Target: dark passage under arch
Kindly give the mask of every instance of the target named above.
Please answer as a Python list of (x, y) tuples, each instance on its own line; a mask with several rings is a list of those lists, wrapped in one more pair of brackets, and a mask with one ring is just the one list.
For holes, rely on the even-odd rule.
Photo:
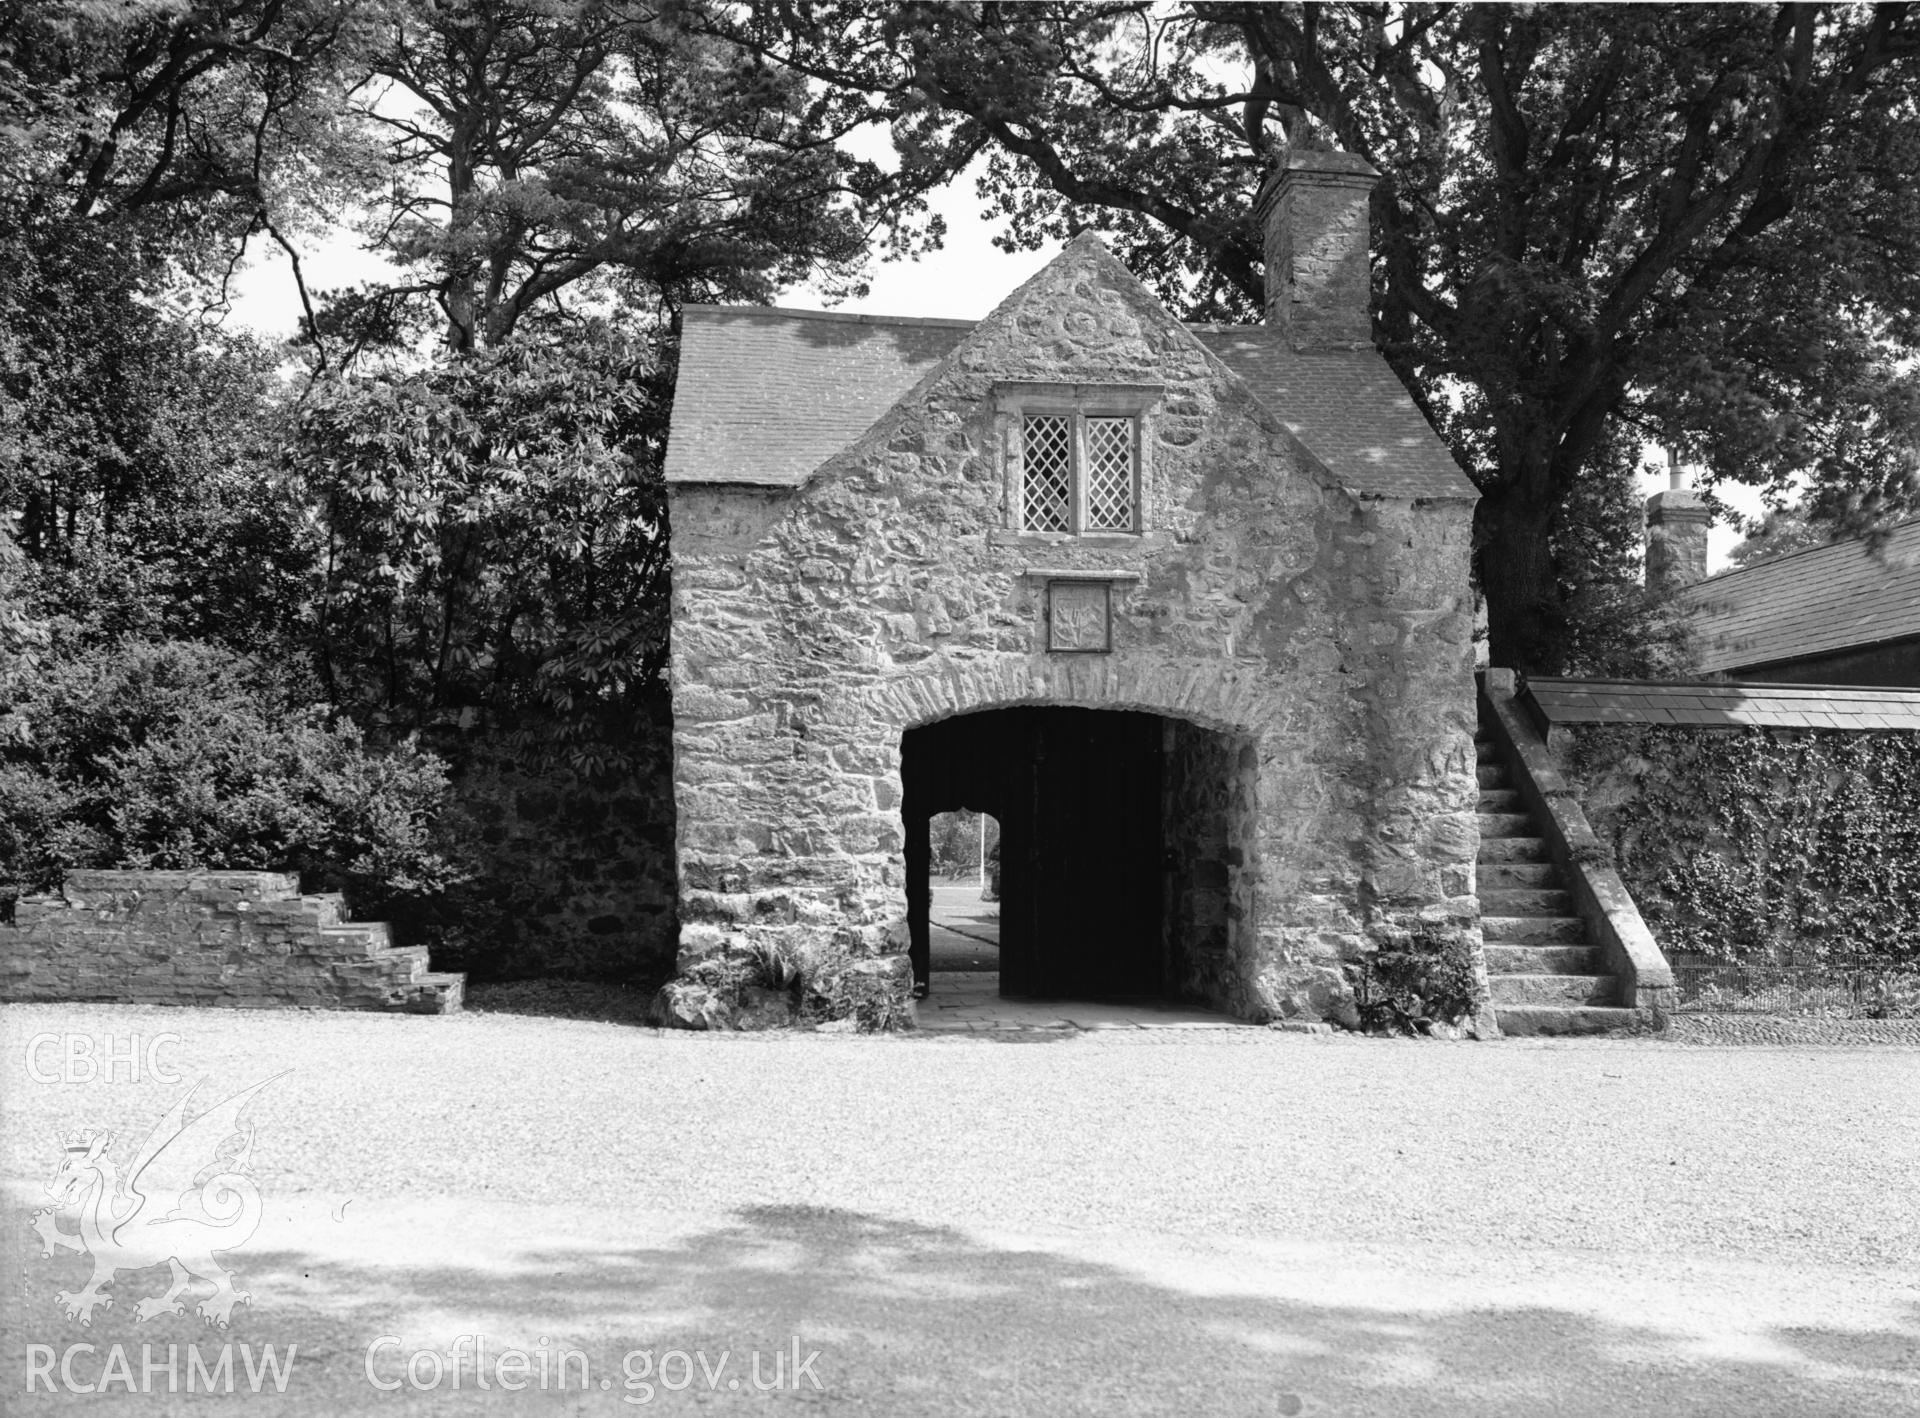
[(1251, 788), (1227, 780), (1244, 766), (1234, 739), (1144, 711), (1022, 706), (964, 714), (905, 732), (901, 746), (909, 921), (916, 982), (929, 980), (929, 818), (959, 808), (990, 813), (1001, 824), (1000, 987), (1002, 994), (1035, 997), (1216, 996), (1214, 976), (1226, 969), (1233, 908), (1231, 869), (1244, 855), (1236, 829), (1250, 820)]

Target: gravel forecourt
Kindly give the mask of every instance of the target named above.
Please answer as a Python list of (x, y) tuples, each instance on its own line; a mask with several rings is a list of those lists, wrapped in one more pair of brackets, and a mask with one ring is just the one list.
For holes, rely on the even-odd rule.
[[(1441, 1044), (1238, 1029), (1007, 1036), (675, 1035), (621, 1024), (479, 1012), (444, 1019), (67, 1005), (4, 1008), (8, 1287), (1, 1408), (200, 1413), (217, 1401), (140, 1375), (169, 1346), (298, 1346), (286, 1387), (218, 1401), (293, 1413), (676, 1411), (793, 1406), (891, 1414), (1920, 1414), (1920, 1048), (1720, 1047), (1642, 1039)], [(113, 1129), (120, 1163), (195, 1080), (195, 1110), (285, 1070), (252, 1103), (252, 1168), (266, 1208), (257, 1233), (228, 1257), (252, 1298), (223, 1333), (186, 1314), (135, 1322), (132, 1302), (167, 1287), (165, 1266), (119, 1276), (116, 1304), (83, 1330), (51, 1298), (87, 1279), (86, 1259), (62, 1249), (47, 1259), (27, 1223), (73, 1129)], [(588, 1382), (482, 1391), (436, 1371), (467, 1335), (533, 1355), (579, 1350)], [(161, 1077), (83, 1077), (108, 1049), (162, 1065)], [(104, 1354), (123, 1347), (141, 1394), (107, 1381)], [(73, 1362), (67, 1374), (31, 1371), (41, 1349)], [(779, 1353), (788, 1383), (760, 1393)]]

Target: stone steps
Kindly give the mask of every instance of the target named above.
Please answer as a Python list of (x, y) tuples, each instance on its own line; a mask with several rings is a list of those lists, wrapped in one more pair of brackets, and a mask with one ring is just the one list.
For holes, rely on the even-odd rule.
[(355, 961), (343, 967), (365, 978), (364, 989), (380, 994), (385, 1008), (412, 1013), (439, 1014), (459, 1011), (464, 999), (464, 974), (431, 971), (427, 946), (396, 946), (371, 951), (365, 960)]
[(344, 895), (338, 892), (301, 895), (298, 900), (302, 908), (313, 912), (317, 926), (328, 927), (344, 923), (346, 909)]
[(1588, 944), (1585, 921), (1576, 916), (1492, 916), (1482, 913), (1482, 936), (1486, 942), (1547, 945), (1558, 944)]
[(1533, 835), (1535, 829), (1531, 815), (1523, 811), (1515, 812), (1480, 812), (1478, 816), (1480, 834), (1483, 839), (1490, 837), (1521, 837)]
[(1604, 974), (1603, 953), (1596, 947), (1585, 945), (1524, 945), (1489, 943), (1484, 947), (1489, 974), (1505, 975), (1520, 974)]
[[(1561, 879), (1558, 867), (1547, 861), (1510, 862), (1506, 861), (1489, 861), (1482, 859), (1477, 872), (1479, 890), (1483, 897), (1489, 893), (1519, 889), (1554, 889)], [(1523, 839), (1504, 839), (1511, 842)]]
[(1532, 836), (1518, 837), (1490, 838), (1482, 836), (1477, 857), (1480, 863), (1505, 864), (1509, 863), (1541, 864), (1550, 862), (1550, 855), (1544, 839)]
[(1609, 975), (1566, 974), (1528, 973), (1488, 975), (1497, 1014), (1506, 1006), (1539, 1004), (1556, 1005), (1607, 1005), (1617, 1001), (1619, 989), (1617, 977)]
[(1501, 1030), (1508, 1037), (1586, 1035), (1608, 1033), (1641, 1027), (1642, 1022), (1635, 1010), (1616, 1006), (1516, 1004), (1496, 1007), (1496, 1013)]
[(390, 930), (386, 922), (345, 922), (320, 926), (318, 930), (322, 935), (343, 942), (364, 942), (371, 955), (395, 950)]
[(1571, 917), (1575, 910), (1572, 893), (1557, 887), (1495, 887), (1484, 883), (1479, 889), (1482, 913), (1499, 917), (1537, 916)]
[(1635, 1011), (1618, 1007), (1619, 978), (1605, 971), (1603, 953), (1592, 944), (1560, 872), (1490, 738), (1476, 739), (1480, 840), (1477, 871), (1483, 937), (1492, 1003), (1503, 1033), (1514, 1036), (1602, 1033), (1635, 1025)]
[(464, 974), (451, 972), (429, 972), (422, 975), (416, 983), (420, 989), (406, 1007), (411, 1012), (430, 1014), (446, 1014), (461, 1011), (464, 1000)]
[(416, 980), (424, 975), (430, 962), (428, 948), (424, 946), (395, 946), (378, 951), (369, 957), (377, 963), (406, 962), (410, 966), (406, 978)]
[(71, 871), (60, 893), (18, 900), (11, 928), (0, 932), (0, 995), (13, 1000), (95, 1000), (247, 1008), (341, 1008), (443, 1014), (461, 1008), (464, 977), (432, 970), (426, 946), (396, 947), (387, 923), (343, 921), (345, 902), (338, 893), (299, 894), (297, 877), (287, 873), (203, 871), (149, 872)]

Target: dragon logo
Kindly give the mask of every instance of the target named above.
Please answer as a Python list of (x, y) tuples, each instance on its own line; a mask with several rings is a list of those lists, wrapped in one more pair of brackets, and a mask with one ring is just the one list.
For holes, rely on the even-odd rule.
[[(139, 1300), (133, 1309), (136, 1321), (185, 1312), (179, 1298), (194, 1276), (215, 1286), (196, 1311), (208, 1324), (226, 1329), (235, 1303), (251, 1303), (251, 1296), (234, 1288), (234, 1273), (215, 1259), (214, 1251), (231, 1252), (247, 1242), (263, 1214), (259, 1191), (250, 1177), (254, 1127), (240, 1124), (238, 1115), (272, 1077), (187, 1120), (185, 1110), (201, 1085), (195, 1084), (164, 1116), (141, 1145), (123, 1177), (107, 1152), (113, 1133), (78, 1134), (62, 1143), (64, 1159), (46, 1188), (55, 1205), (36, 1212), (30, 1224), (42, 1239), (45, 1257), (56, 1247), (88, 1253), (95, 1265), (91, 1278), (78, 1294), (62, 1291), (53, 1296), (69, 1318), (90, 1326), (95, 1307), (111, 1308), (115, 1300), (101, 1291), (120, 1272), (169, 1263), (173, 1282), (164, 1295)], [(56, 1213), (78, 1207), (78, 1232), (60, 1231)], [(242, 1139), (229, 1156), (221, 1153), (236, 1137)]]

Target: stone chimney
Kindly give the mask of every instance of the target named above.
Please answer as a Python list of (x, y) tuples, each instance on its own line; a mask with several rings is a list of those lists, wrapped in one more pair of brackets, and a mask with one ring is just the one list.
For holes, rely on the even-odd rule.
[(1645, 586), (1652, 591), (1668, 595), (1707, 578), (1710, 511), (1702, 495), (1685, 486), (1686, 477), (1674, 453), (1669, 449), (1670, 489), (1653, 495), (1646, 503), (1647, 549), (1645, 567)]
[(1266, 286), (1265, 321), (1286, 333), (1294, 350), (1370, 347), (1369, 196), (1380, 175), (1360, 157), (1340, 152), (1316, 152), (1293, 148), (1268, 179), (1256, 201), (1255, 211), (1264, 228)]

